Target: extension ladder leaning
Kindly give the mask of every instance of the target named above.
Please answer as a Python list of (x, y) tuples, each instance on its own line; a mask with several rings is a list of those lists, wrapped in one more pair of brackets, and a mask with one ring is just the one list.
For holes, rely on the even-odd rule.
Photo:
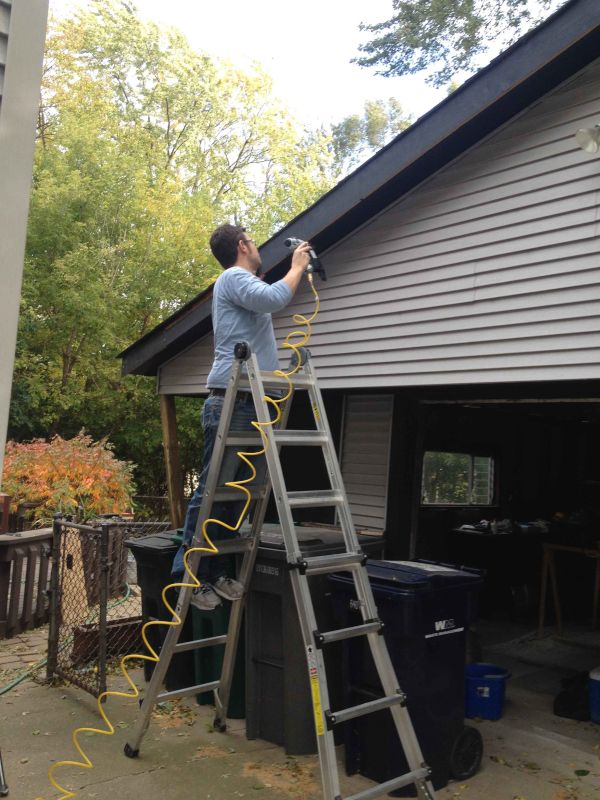
[[(293, 390), (307, 390), (314, 417), (315, 430), (287, 430), (287, 422), (292, 396), (287, 401), (278, 427), (267, 424), (261, 427), (268, 441), (266, 449), (267, 473), (261, 486), (250, 486), (256, 503), (249, 537), (218, 541), (219, 554), (243, 553), (238, 579), (248, 591), (269, 495), (272, 487), (280, 521), (307, 660), (324, 800), (342, 800), (341, 795), (333, 732), (335, 726), (353, 718), (389, 708), (410, 771), (353, 795), (345, 800), (368, 800), (413, 783), (419, 800), (434, 800), (434, 790), (406, 706), (406, 698), (398, 683), (384, 639), (365, 565), (366, 558), (360, 548), (349, 508), (321, 394), (316, 381), (308, 350), (297, 348), (302, 362), (293, 378)], [(178, 642), (191, 599), (192, 587), (184, 587), (180, 591), (176, 608), (181, 624), (170, 626), (125, 752), (130, 757), (137, 756), (155, 704), (161, 701), (213, 691), (216, 705), (215, 729), (225, 730), (227, 709), (245, 597), (233, 602), (227, 634), (189, 642)], [(240, 500), (242, 494), (238, 489), (217, 486), (226, 446), (263, 447), (263, 442), (258, 432), (242, 433), (230, 431), (230, 423), (237, 391), (251, 389), (258, 422), (267, 423), (271, 420), (265, 390), (288, 391), (288, 381), (271, 373), (260, 372), (256, 357), (245, 343), (236, 344), (235, 355), (192, 547), (202, 545), (202, 524), (210, 517), (213, 501)], [(323, 651), (329, 643), (360, 636), (366, 636), (383, 692), (383, 697), (352, 707), (336, 711), (330, 709)], [(363, 624), (332, 631), (319, 631), (309, 587), (308, 576), (348, 570), (352, 575)], [(292, 516), (292, 508), (332, 507), (336, 509), (344, 540), (344, 551), (337, 554), (306, 557), (301, 553)], [(222, 672), (219, 680), (178, 690), (161, 692), (161, 686), (174, 653), (225, 644)], [(331, 486), (328, 490), (287, 492), (279, 456), (279, 447), (292, 446), (321, 446)], [(189, 567), (196, 574), (201, 553), (195, 551), (189, 558)], [(297, 366), (298, 355), (294, 352), (291, 366)]]

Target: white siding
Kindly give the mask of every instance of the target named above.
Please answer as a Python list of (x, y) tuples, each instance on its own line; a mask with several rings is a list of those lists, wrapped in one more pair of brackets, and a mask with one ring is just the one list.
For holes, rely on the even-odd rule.
[[(323, 256), (329, 280), (317, 282), (322, 309), (313, 327), (310, 347), (321, 388), (384, 387), (600, 378), (600, 268), (599, 239), (600, 157), (590, 157), (575, 145), (575, 130), (600, 122), (600, 60), (527, 110)], [(213, 351), (208, 337), (162, 368), (159, 391), (202, 392)], [(312, 314), (313, 298), (306, 286), (274, 321), (278, 342), (299, 325), (292, 322), (293, 313)]]
[(393, 395), (350, 395), (345, 398), (344, 425), (342, 438), (341, 467), (346, 491), (354, 522), (357, 528), (385, 529), (393, 403)]
[[(600, 281), (599, 228), (600, 158), (592, 158), (577, 147), (573, 136), (579, 127), (596, 124), (600, 116), (600, 63), (595, 64), (439, 173), (324, 256), (329, 281), (318, 284), (322, 307), (310, 345), (322, 388), (393, 386), (600, 378)], [(289, 328), (292, 313), (311, 313), (312, 299), (306, 290), (275, 320), (279, 340)]]

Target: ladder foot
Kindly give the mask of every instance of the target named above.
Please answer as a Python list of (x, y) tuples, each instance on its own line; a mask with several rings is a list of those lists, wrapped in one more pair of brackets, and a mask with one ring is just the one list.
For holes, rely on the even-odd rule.
[(213, 726), (214, 729), (219, 732), (225, 732), (227, 728), (226, 722), (217, 717), (217, 718), (214, 719)]
[(134, 749), (127, 743), (126, 742), (124, 749), (124, 754), (129, 758), (134, 758), (138, 757), (139, 753), (139, 749)]

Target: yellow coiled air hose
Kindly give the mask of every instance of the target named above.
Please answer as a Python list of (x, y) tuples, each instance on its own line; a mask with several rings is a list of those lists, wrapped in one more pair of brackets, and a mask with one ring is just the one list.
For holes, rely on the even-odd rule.
[[(80, 727), (72, 732), (72, 744), (82, 760), (65, 760), (56, 762), (48, 769), (48, 779), (52, 786), (62, 794), (58, 800), (68, 800), (78, 794), (60, 786), (53, 774), (60, 768), (69, 766), (92, 769), (94, 765), (79, 742), (80, 734), (114, 735), (115, 729), (103, 707), (104, 700), (110, 697), (138, 699), (140, 692), (130, 676), (127, 667), (128, 662), (141, 660), (156, 663), (161, 659), (148, 640), (146, 632), (151, 626), (172, 626), (181, 624), (182, 620), (167, 600), (166, 593), (171, 589), (180, 589), (184, 587), (199, 588), (201, 583), (189, 568), (188, 559), (191, 554), (198, 552), (217, 554), (218, 549), (208, 535), (207, 526), (212, 522), (233, 533), (237, 532), (248, 511), (251, 501), (251, 493), (246, 486), (256, 478), (257, 472), (251, 460), (265, 454), (268, 446), (268, 440), (263, 428), (278, 424), (282, 416), (282, 406), (291, 396), (293, 389), (292, 377), (300, 368), (302, 361), (300, 349), (308, 344), (311, 336), (311, 326), (319, 313), (320, 303), (311, 272), (306, 274), (315, 300), (315, 309), (310, 318), (298, 313), (293, 316), (293, 322), (305, 328), (290, 331), (283, 343), (283, 347), (296, 353), (295, 366), (288, 372), (276, 369), (273, 374), (286, 380), (289, 388), (283, 397), (276, 399), (265, 395), (263, 399), (275, 409), (275, 417), (271, 421), (262, 423), (255, 420), (251, 424), (261, 435), (263, 446), (260, 450), (253, 452), (238, 451), (237, 455), (249, 467), (252, 474), (243, 480), (228, 482), (225, 486), (236, 488), (245, 494), (245, 502), (236, 524), (232, 526), (218, 519), (208, 519), (203, 523), (202, 534), (206, 545), (188, 549), (184, 556), (185, 569), (190, 582), (172, 583), (164, 587), (161, 594), (163, 603), (172, 616), (171, 621), (155, 620), (146, 622), (142, 627), (141, 636), (148, 653), (125, 655), (120, 662), (120, 669), (130, 688), (130, 692), (110, 690), (103, 692), (97, 699), (98, 710), (106, 728)], [(39, 796), (36, 800), (45, 800)]]

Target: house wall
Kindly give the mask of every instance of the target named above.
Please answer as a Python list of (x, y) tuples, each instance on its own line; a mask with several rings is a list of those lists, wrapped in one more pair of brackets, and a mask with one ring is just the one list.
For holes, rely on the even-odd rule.
[(3, 91), (8, 45), (8, 38), (12, 0), (0, 0), (0, 109)]
[(340, 462), (341, 471), (355, 526), (359, 528), (385, 530), (390, 459), (392, 421), (394, 397), (388, 394), (357, 394), (345, 396), (343, 429)]
[[(598, 254), (600, 161), (578, 149), (573, 135), (579, 127), (595, 124), (600, 118), (600, 62), (596, 62), (571, 81), (550, 94), (326, 254), (327, 283), (316, 281), (322, 304), (310, 344), (322, 388), (389, 387), (600, 378), (599, 312), (600, 260)], [(159, 390), (202, 391), (210, 355), (208, 344), (201, 341), (162, 369)], [(274, 318), (279, 342), (292, 327), (291, 314), (311, 312), (314, 303), (307, 287), (301, 289), (289, 307)]]
[(24, 254), (35, 135), (35, 125), (39, 103), (42, 63), (49, 0), (0, 0), (0, 472), (1, 476), (10, 399)]
[[(310, 343), (323, 387), (438, 385), (596, 378), (600, 376), (598, 210), (600, 159), (587, 156), (575, 144), (574, 133), (579, 127), (597, 123), (600, 110), (600, 64), (596, 64), (584, 74), (544, 100), (333, 250), (323, 259), (328, 269), (328, 284), (318, 284), (323, 308)], [(305, 296), (276, 320), (279, 336), (287, 329), (290, 314), (306, 308)]]

